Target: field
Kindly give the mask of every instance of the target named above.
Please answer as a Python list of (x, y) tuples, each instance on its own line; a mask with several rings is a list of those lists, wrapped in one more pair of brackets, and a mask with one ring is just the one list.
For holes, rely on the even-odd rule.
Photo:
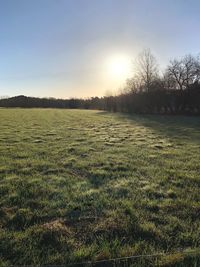
[(173, 266), (177, 263), (182, 263), (186, 260), (180, 250), (189, 251), (197, 249), (200, 244), (200, 118), (196, 117), (137, 115), (133, 116), (96, 111), (45, 109), (0, 109), (0, 266), (21, 265), (61, 264), (92, 260), (94, 261), (140, 254), (169, 253), (166, 257), (157, 259), (157, 265), (162, 266)]

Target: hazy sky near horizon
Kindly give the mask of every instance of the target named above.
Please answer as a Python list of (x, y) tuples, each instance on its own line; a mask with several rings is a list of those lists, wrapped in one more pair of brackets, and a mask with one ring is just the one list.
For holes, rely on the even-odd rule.
[[(107, 91), (114, 91), (123, 86), (126, 78), (131, 75), (132, 67), (131, 63), (140, 51), (145, 48), (149, 48), (156, 57), (161, 68), (165, 67), (170, 59), (190, 53), (197, 55), (200, 51), (200, 37), (199, 33), (200, 19), (200, 1), (196, 0), (0, 0), (0, 96), (6, 95), (11, 96), (22, 94), (30, 96), (49, 96), (66, 98), (71, 97), (79, 97), (102, 96)], [(121, 62), (124, 67), (120, 69)]]

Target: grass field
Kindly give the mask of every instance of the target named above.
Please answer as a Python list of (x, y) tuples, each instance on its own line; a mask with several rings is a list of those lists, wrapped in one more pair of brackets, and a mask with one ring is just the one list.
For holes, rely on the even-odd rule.
[[(115, 114), (97, 111), (38, 109), (0, 109), (0, 258), (0, 266), (31, 264), (58, 264), (91, 260), (99, 260), (132, 255), (166, 252), (172, 253), (180, 249), (189, 250), (199, 248), (200, 242), (200, 117), (147, 116)], [(161, 266), (171, 266), (177, 262), (183, 262), (184, 258), (180, 252), (161, 259), (156, 262)]]

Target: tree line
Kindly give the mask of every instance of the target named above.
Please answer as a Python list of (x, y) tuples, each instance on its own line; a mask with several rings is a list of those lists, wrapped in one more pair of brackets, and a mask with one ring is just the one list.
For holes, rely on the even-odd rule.
[(200, 115), (200, 61), (199, 56), (187, 55), (179, 59), (171, 60), (163, 73), (159, 70), (157, 62), (155, 58), (149, 49), (145, 49), (137, 58), (134, 64), (135, 68), (133, 77), (127, 79), (126, 84), (119, 94), (113, 95), (112, 94), (102, 97), (94, 97), (87, 99), (79, 99), (75, 98), (69, 99), (39, 98), (20, 96), (0, 99), (0, 107), (16, 107), (31, 108), (35, 107), (46, 108), (66, 108), (97, 109), (115, 112), (165, 114), (185, 114)]

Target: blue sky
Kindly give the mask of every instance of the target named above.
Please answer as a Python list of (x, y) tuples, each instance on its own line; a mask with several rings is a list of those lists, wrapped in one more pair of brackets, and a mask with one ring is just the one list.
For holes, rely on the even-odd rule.
[(178, 57), (188, 53), (196, 54), (200, 52), (200, 37), (199, 33), (200, 17), (200, 1), (190, 0), (0, 0), (0, 96), (6, 95), (10, 96), (22, 94), (34, 96), (50, 96), (67, 98), (74, 97), (102, 96), (109, 90), (113, 91), (124, 85), (125, 77), (117, 77), (108, 66), (112, 65), (106, 64), (123, 56), (132, 61), (143, 48), (150, 48), (156, 57), (161, 68), (164, 68), (171, 58)]

